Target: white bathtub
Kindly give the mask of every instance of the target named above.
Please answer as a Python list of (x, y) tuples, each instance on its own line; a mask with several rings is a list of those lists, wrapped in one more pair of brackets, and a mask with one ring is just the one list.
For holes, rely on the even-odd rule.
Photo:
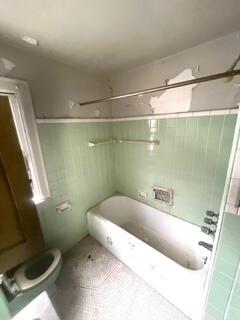
[(210, 252), (197, 244), (200, 240), (212, 243), (211, 238), (201, 232), (200, 228), (196, 226), (146, 205), (142, 203), (124, 196), (116, 195), (105, 200), (87, 212), (87, 217), (90, 234), (104, 246), (108, 250), (136, 273), (151, 286), (181, 310), (189, 317), (194, 320), (202, 318), (203, 294), (210, 258)]

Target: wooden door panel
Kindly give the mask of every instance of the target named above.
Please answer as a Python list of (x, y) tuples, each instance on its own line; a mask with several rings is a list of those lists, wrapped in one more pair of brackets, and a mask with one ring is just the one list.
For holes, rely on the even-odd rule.
[(0, 228), (1, 239), (0, 244), (0, 253), (11, 248), (24, 242), (25, 240), (24, 234), (17, 213), (17, 211), (8, 181), (2, 160), (1, 153), (0, 155), (0, 203), (3, 207), (3, 219), (1, 219)]
[(5, 96), (0, 96), (0, 186), (0, 273), (5, 271), (15, 266), (36, 254), (44, 248), (44, 243), (36, 209), (32, 201), (32, 192), (22, 153), (19, 142), (11, 110), (8, 98)]

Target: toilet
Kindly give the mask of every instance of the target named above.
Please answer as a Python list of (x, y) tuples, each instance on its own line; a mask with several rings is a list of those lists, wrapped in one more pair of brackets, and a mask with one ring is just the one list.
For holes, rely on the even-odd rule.
[(31, 294), (35, 293), (39, 293), (45, 290), (54, 283), (58, 276), (60, 271), (62, 259), (61, 258), (61, 251), (58, 249), (52, 249), (45, 251), (36, 257), (21, 265), (15, 272), (13, 277), (15, 283), (19, 289), (19, 293), (24, 293), (26, 292)]

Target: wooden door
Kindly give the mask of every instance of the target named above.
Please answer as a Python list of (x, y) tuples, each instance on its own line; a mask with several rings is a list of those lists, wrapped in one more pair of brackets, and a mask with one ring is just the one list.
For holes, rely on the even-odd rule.
[(28, 175), (26, 169), (15, 126), (10, 106), (9, 100), (7, 96), (0, 96), (0, 274), (23, 262), (38, 253), (44, 249), (44, 243), (36, 208), (32, 200), (32, 192)]

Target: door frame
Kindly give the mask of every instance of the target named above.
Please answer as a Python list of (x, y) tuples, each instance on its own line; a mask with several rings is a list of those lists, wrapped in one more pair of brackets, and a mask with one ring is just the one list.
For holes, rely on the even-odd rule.
[(39, 203), (50, 197), (50, 191), (43, 157), (38, 133), (29, 86), (27, 82), (23, 80), (13, 79), (2, 77), (0, 77), (0, 95), (8, 95), (12, 112), (20, 143), (24, 156), (30, 157), (32, 179), (34, 180), (34, 185), (37, 195), (33, 200), (35, 204)]

